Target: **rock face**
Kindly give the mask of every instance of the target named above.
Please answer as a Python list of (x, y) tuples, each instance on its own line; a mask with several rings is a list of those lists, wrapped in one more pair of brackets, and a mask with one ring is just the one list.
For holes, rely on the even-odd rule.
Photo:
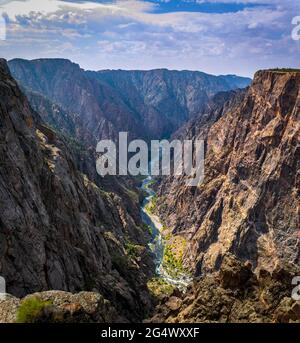
[[(150, 308), (151, 304), (146, 285), (146, 280), (153, 270), (152, 260), (146, 247), (147, 235), (139, 220), (129, 214), (118, 194), (105, 192), (77, 169), (68, 145), (53, 130), (46, 126), (31, 108), (27, 100), (10, 74), (5, 61), (1, 60), (0, 65), (0, 184), (0, 275), (6, 279), (7, 291), (11, 294), (20, 297), (30, 293), (45, 291), (50, 289), (74, 292), (85, 290), (89, 291), (96, 290), (109, 300), (122, 315), (130, 320), (140, 320)], [(136, 254), (131, 256), (133, 248)]]
[(160, 212), (167, 226), (173, 228), (175, 233), (185, 236), (188, 242), (184, 260), (186, 265), (197, 275), (219, 269), (224, 255), (229, 252), (245, 261), (250, 261), (254, 268), (264, 268), (271, 271), (279, 260), (285, 260), (298, 264), (300, 263), (299, 209), (300, 205), (299, 189), (300, 179), (299, 169), (300, 165), (300, 72), (261, 71), (257, 73), (251, 86), (244, 94), (240, 92), (215, 113), (216, 122), (208, 121), (206, 126), (197, 125), (197, 121), (192, 122), (187, 130), (193, 138), (205, 138), (207, 148), (205, 162), (205, 181), (198, 187), (185, 187), (184, 178), (178, 179), (171, 178), (163, 181), (159, 191), (160, 198), (158, 202)]
[[(92, 171), (93, 152), (89, 150), (99, 138), (115, 138), (119, 131), (129, 131), (133, 137), (158, 138), (171, 135), (174, 130), (191, 118), (173, 137), (206, 140), (205, 181), (198, 187), (186, 188), (184, 177), (163, 179), (158, 190), (157, 208), (167, 229), (171, 228), (182, 244), (183, 266), (191, 270), (196, 278), (185, 296), (176, 290), (159, 305), (150, 322), (300, 322), (300, 304), (291, 298), (293, 276), (300, 275), (299, 187), (300, 147), (300, 72), (258, 71), (251, 86), (245, 90), (231, 90), (248, 82), (232, 76), (213, 77), (200, 73), (159, 70), (144, 72), (108, 71), (86, 72), (67, 60), (12, 61), (9, 66), (30, 97), (31, 105), (10, 74), (6, 61), (0, 60), (0, 275), (5, 277), (8, 292), (16, 296), (0, 301), (0, 321), (15, 322), (17, 311), (29, 295), (52, 304), (41, 312), (40, 322), (117, 322), (140, 321), (151, 312), (152, 302), (146, 284), (155, 271), (148, 246), (149, 232), (142, 224), (139, 212), (139, 194), (132, 179), (100, 179)], [(44, 119), (60, 132), (56, 132), (44, 123)], [(83, 144), (82, 152), (78, 140)]]
[(47, 305), (39, 311), (33, 315), (31, 310), (31, 322), (36, 323), (124, 323), (128, 322), (127, 319), (119, 315), (115, 309), (108, 300), (104, 299), (99, 293), (89, 292), (81, 292), (77, 294), (73, 294), (61, 291), (48, 291), (46, 292), (32, 294), (22, 299), (19, 299), (11, 296), (6, 299), (0, 300), (0, 323), (15, 323), (18, 319), (18, 313), (22, 305), (24, 306), (25, 302), (32, 299), (37, 299), (43, 302)]
[(187, 120), (201, 111), (212, 96), (218, 92), (245, 87), (250, 83), (250, 79), (233, 76), (214, 76), (199, 72), (158, 70), (146, 71), (112, 71), (86, 72), (77, 65), (67, 60), (53, 59), (42, 59), (31, 61), (17, 59), (9, 62), (9, 66), (14, 77), (27, 89), (40, 93), (69, 112), (79, 114), (83, 124), (80, 137), (91, 145), (97, 140), (108, 138), (117, 138), (119, 131), (128, 131), (133, 138), (155, 139), (169, 136)]
[(284, 323), (295, 322), (300, 323), (300, 301), (295, 301), (291, 297), (293, 287), (292, 280), (296, 275), (300, 275), (300, 267), (288, 264), (278, 264), (272, 273), (262, 269), (256, 276), (251, 270), (251, 265), (242, 263), (233, 256), (229, 254), (224, 257), (220, 271), (204, 277), (195, 281), (188, 291), (186, 295), (182, 296), (177, 295), (163, 301), (157, 309), (155, 314), (148, 322), (157, 323), (161, 322), (174, 323), (201, 323), (205, 322), (242, 323), (253, 323), (257, 322), (274, 323)]
[(24, 91), (31, 105), (41, 118), (46, 123), (55, 131), (60, 140), (64, 141), (71, 153), (77, 169), (84, 174), (101, 189), (105, 191), (117, 194), (121, 199), (122, 203), (136, 222), (141, 222), (139, 211), (140, 206), (139, 199), (140, 194), (139, 185), (134, 179), (127, 177), (115, 177), (111, 176), (103, 178), (97, 174), (96, 165), (97, 156), (95, 150), (95, 145), (91, 145), (91, 141), (85, 141), (83, 138), (87, 136), (83, 134), (84, 130), (84, 126), (79, 115), (75, 113), (66, 111), (60, 106), (52, 102), (47, 98), (39, 93), (24, 89)]
[(82, 127), (79, 115), (78, 114), (70, 112), (64, 110), (58, 105), (52, 102), (47, 98), (39, 93), (30, 91), (26, 89), (22, 89), (26, 96), (32, 108), (41, 116), (43, 121), (51, 126), (52, 128), (66, 136), (75, 138), (78, 133), (78, 128)]

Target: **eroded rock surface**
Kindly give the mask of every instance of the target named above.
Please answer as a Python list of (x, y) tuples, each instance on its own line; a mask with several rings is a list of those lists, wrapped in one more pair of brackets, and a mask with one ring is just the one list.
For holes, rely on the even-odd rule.
[(83, 124), (80, 129), (83, 140), (92, 144), (94, 139), (98, 140), (108, 138), (117, 139), (119, 131), (127, 131), (133, 138), (154, 139), (168, 137), (186, 121), (201, 111), (212, 96), (218, 92), (244, 87), (250, 84), (250, 79), (230, 75), (226, 76), (214, 76), (199, 72), (183, 71), (171, 71), (164, 69), (145, 71), (137, 71), (107, 70), (96, 72), (83, 71), (78, 65), (67, 60), (57, 59), (41, 59), (30, 61), (16, 59), (8, 62), (14, 77), (27, 89), (40, 93), (70, 112), (74, 112), (79, 114)]
[[(140, 320), (151, 307), (151, 302), (146, 285), (147, 278), (153, 274), (154, 268), (151, 256), (147, 246), (147, 233), (138, 217), (129, 212), (118, 194), (106, 192), (84, 175), (77, 169), (71, 151), (66, 142), (47, 126), (31, 108), (27, 100), (10, 74), (5, 61), (1, 60), (0, 67), (0, 230), (0, 275), (6, 279), (7, 291), (15, 296), (22, 297), (30, 293), (45, 291), (50, 289), (74, 292), (96, 290), (113, 303), (117, 310), (130, 320)], [(134, 256), (129, 252), (128, 245), (135, 252)]]
[(146, 322), (191, 323), (216, 322), (230, 323), (252, 323), (259, 322), (282, 323), (296, 322), (300, 323), (300, 301), (293, 300), (291, 296), (293, 288), (292, 281), (295, 276), (300, 275), (300, 270), (299, 266), (284, 263), (276, 265), (274, 271), (270, 273), (262, 268), (257, 275), (251, 272), (251, 265), (238, 260), (232, 255), (226, 255), (223, 260), (220, 271), (203, 277), (195, 281), (188, 291), (186, 295), (179, 296), (166, 299), (158, 306), (155, 315)]
[(300, 161), (300, 73), (294, 72), (262, 71), (257, 73), (251, 87), (245, 92), (240, 92), (217, 110), (212, 118), (216, 118), (215, 122), (208, 121), (206, 125), (197, 126), (197, 120), (190, 123), (186, 132), (193, 138), (202, 138), (206, 140), (205, 174), (204, 182), (198, 187), (186, 187), (184, 178), (163, 180), (159, 190), (160, 198), (158, 202), (159, 211), (167, 227), (172, 228), (174, 233), (183, 235), (188, 242), (184, 259), (186, 265), (197, 275), (218, 270), (225, 254), (230, 252), (242, 260), (251, 262), (253, 268), (264, 268), (271, 271), (279, 260), (300, 264), (300, 254), (299, 217), (300, 199), (299, 195), (300, 177), (299, 171)]
[(0, 323), (15, 323), (18, 319), (18, 312), (20, 308), (28, 300), (37, 299), (47, 304), (41, 311), (37, 311), (32, 319), (32, 323), (125, 323), (129, 321), (126, 318), (119, 315), (115, 309), (108, 300), (104, 299), (99, 293), (91, 292), (81, 292), (76, 294), (60, 291), (46, 291), (48, 292), (37, 293), (29, 295), (22, 299), (19, 299), (11, 296), (4, 300), (0, 300)]

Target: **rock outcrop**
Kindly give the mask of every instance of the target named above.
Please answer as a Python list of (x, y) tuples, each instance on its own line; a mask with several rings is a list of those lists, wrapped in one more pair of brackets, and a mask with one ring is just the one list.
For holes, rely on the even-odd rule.
[(300, 252), (299, 218), (300, 198), (299, 194), (300, 178), (299, 170), (300, 164), (300, 72), (287, 71), (258, 71), (250, 88), (244, 92), (240, 92), (219, 109), (212, 118), (217, 118), (215, 122), (209, 120), (206, 126), (194, 121), (188, 127), (187, 136), (192, 133), (191, 138), (202, 138), (206, 140), (205, 177), (204, 182), (197, 187), (185, 187), (185, 178), (170, 178), (162, 181), (159, 191), (158, 207), (167, 227), (172, 228), (174, 233), (183, 235), (188, 242), (184, 259), (185, 264), (197, 275), (218, 270), (225, 254), (230, 252), (242, 260), (251, 262), (254, 268), (264, 268), (271, 271), (279, 260), (300, 264)]
[(133, 217), (136, 222), (140, 222), (140, 200), (141, 193), (139, 188), (140, 184), (135, 179), (128, 177), (120, 177), (108, 176), (104, 178), (97, 174), (96, 165), (96, 161), (98, 157), (96, 153), (96, 148), (91, 143), (84, 140), (83, 128), (84, 126), (79, 115), (65, 110), (60, 106), (52, 102), (47, 98), (39, 93), (30, 91), (26, 88), (22, 88), (32, 108), (36, 111), (43, 121), (51, 127), (59, 138), (62, 141), (67, 145), (78, 170), (86, 176), (101, 189), (108, 193), (113, 193), (119, 196), (128, 213)]
[(262, 268), (256, 276), (251, 269), (251, 264), (239, 261), (234, 256), (229, 254), (224, 257), (221, 267), (219, 271), (196, 280), (185, 295), (177, 295), (166, 299), (158, 306), (154, 315), (148, 322), (157, 323), (163, 322), (172, 323), (211, 323), (215, 322), (222, 323), (286, 323), (295, 322), (300, 323), (300, 301), (293, 300), (291, 296), (293, 289), (292, 281), (295, 276), (300, 275), (300, 270), (299, 266), (288, 264), (278, 264), (272, 273), (270, 273)]
[[(81, 292), (76, 294), (60, 291), (48, 291), (29, 295), (22, 299), (10, 296), (5, 299), (0, 299), (0, 323), (14, 323), (18, 322), (25, 323), (126, 323), (129, 321), (124, 317), (120, 316), (110, 302), (102, 297), (99, 293), (91, 292)], [(32, 302), (45, 305), (38, 308), (33, 308)], [(22, 317), (19, 315), (22, 311)]]

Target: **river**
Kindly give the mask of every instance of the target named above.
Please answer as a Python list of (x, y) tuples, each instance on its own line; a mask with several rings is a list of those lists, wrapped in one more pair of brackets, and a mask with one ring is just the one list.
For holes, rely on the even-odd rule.
[(148, 195), (145, 199), (141, 207), (142, 215), (142, 219), (145, 224), (151, 227), (152, 231), (152, 239), (149, 246), (153, 253), (155, 258), (156, 274), (170, 284), (178, 288), (183, 291), (185, 291), (187, 287), (191, 282), (192, 278), (188, 275), (183, 274), (179, 275), (175, 278), (169, 275), (163, 266), (164, 248), (164, 241), (161, 233), (163, 226), (158, 216), (150, 213), (146, 209), (147, 205), (151, 202), (152, 198), (156, 195), (151, 186), (153, 182), (153, 178), (149, 175), (143, 182), (141, 187)]

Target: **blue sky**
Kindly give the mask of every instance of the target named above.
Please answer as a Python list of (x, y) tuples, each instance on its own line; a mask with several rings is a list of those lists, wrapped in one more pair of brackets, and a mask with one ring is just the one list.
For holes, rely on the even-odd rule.
[(292, 18), (300, 15), (300, 1), (296, 0), (176, 0), (100, 0), (96, 1), (50, 0), (0, 0), (0, 10), (7, 23), (7, 39), (0, 42), (0, 56), (9, 59), (16, 57), (28, 58), (51, 57), (67, 58), (79, 63), (84, 69), (148, 69), (159, 68), (199, 70), (215, 74), (237, 74), (251, 76), (258, 69), (274, 67), (300, 67), (300, 41), (292, 40), (291, 33), (293, 29)]
[(184, 12), (221, 13), (235, 13), (246, 9), (258, 7), (265, 7), (271, 5), (253, 3), (249, 2), (250, 3), (234, 2), (230, 3), (222, 2), (213, 2), (205, 1), (201, 2), (195, 1), (185, 1), (171, 0), (167, 1), (155, 0), (144, 0), (157, 5), (152, 9), (152, 13), (161, 13)]

